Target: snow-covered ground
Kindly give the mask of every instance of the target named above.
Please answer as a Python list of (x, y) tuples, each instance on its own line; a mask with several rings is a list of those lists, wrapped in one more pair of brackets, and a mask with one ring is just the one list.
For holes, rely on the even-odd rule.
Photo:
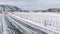
[[(4, 20), (6, 21), (4, 22), (6, 25), (4, 25), (4, 26), (6, 26), (6, 30), (9, 30), (10, 31), (10, 34), (12, 32), (14, 33), (16, 31), (17, 32), (17, 30), (15, 29), (15, 27), (18, 27), (18, 30), (20, 30), (20, 28), (19, 27), (22, 27), (22, 29), (25, 29), (25, 31), (29, 32), (30, 29), (32, 29), (26, 25), (24, 26), (24, 24), (28, 24), (31, 21), (32, 21), (31, 24), (33, 24), (34, 25), (35, 24), (36, 25), (46, 26), (44, 28), (47, 27), (48, 30), (50, 28), (51, 30), (56, 31), (55, 34), (56, 32), (60, 32), (60, 14), (57, 14), (57, 13), (33, 13), (34, 12), (26, 13), (26, 12), (12, 12), (12, 15), (8, 13), (4, 14), (5, 16), (4, 16), (5, 19)], [(2, 24), (3, 24), (3, 15), (0, 15), (0, 34), (1, 34), (2, 31), (3, 30), (3, 25)], [(28, 23), (25, 23), (23, 22), (22, 17), (23, 19), (27, 19), (24, 21)], [(9, 27), (14, 28), (10, 30), (10, 28)], [(11, 26), (15, 24), (15, 27), (13, 26)], [(33, 27), (32, 25), (28, 25)], [(17, 18), (17, 17), (20, 17), (20, 18)], [(27, 27), (27, 28), (24, 28), (24, 27)], [(14, 17), (13, 15), (15, 15)], [(8, 28), (7, 26), (9, 26)], [(37, 28), (38, 30), (39, 28)], [(28, 29), (27, 31), (26, 29)], [(17, 16), (15, 17), (15, 16)], [(19, 20), (19, 19), (21, 19)], [(26, 20), (28, 20), (26, 21)], [(11, 24), (13, 24), (11, 25)], [(17, 25), (19, 25), (17, 26)], [(5, 27), (4, 28), (5, 29)], [(51, 31), (49, 30), (49, 31)], [(5, 31), (5, 32), (7, 32)], [(21, 20), (22, 20), (22, 21)], [(29, 22), (28, 21), (29, 21)], [(24, 24), (23, 24), (24, 23)], [(30, 28), (30, 29), (29, 29)], [(15, 30), (14, 30), (15, 29)], [(32, 31), (32, 30), (31, 31)], [(36, 31), (35, 31), (36, 32)]]
[(39, 24), (44, 26), (55, 30), (60, 31), (60, 14), (54, 13), (37, 13), (29, 12), (31, 13), (21, 12), (13, 12), (13, 14), (25, 19), (33, 21), (37, 23), (39, 23)]

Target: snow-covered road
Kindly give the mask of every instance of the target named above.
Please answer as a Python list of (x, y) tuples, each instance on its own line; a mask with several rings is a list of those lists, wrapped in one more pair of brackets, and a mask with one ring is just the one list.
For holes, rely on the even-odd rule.
[(4, 15), (0, 14), (0, 34), (2, 34), (3, 30), (3, 16)]
[[(18, 16), (11, 14), (6, 14), (5, 16), (5, 20), (8, 30), (9, 31), (15, 34), (18, 32), (18, 33), (19, 34), (19, 32), (25, 34), (59, 34), (57, 33), (58, 31), (47, 28), (44, 27), (37, 23), (27, 20), (20, 18)], [(18, 31), (16, 31), (17, 28)], [(11, 27), (11, 25), (12, 25), (12, 26)]]
[(22, 21), (24, 20), (19, 20), (15, 17), (11, 17), (13, 16), (7, 14), (3, 17), (5, 17), (5, 24), (7, 27), (5, 29), (5, 33), (3, 34), (48, 34), (46, 33), (42, 31), (41, 31), (39, 27), (34, 25), (35, 24), (30, 24), (27, 22)]
[(19, 17), (11, 13), (4, 13), (4, 15), (1, 15), (0, 18), (0, 30), (1, 32), (0, 33), (3, 34), (59, 34), (60, 32), (52, 29), (50, 29), (47, 27), (45, 27), (36, 22), (25, 19)]

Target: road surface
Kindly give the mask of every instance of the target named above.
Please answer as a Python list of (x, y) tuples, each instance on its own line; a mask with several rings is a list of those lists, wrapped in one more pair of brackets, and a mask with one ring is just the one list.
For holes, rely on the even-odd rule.
[(4, 15), (0, 14), (0, 34), (4, 33), (3, 32), (3, 16)]
[[(27, 21), (21, 18), (18, 18), (17, 16), (15, 16), (13, 14), (5, 14), (4, 18), (5, 17), (5, 21), (8, 29), (8, 31), (12, 32), (13, 34), (16, 34), (17, 33), (17, 34), (48, 34), (49, 33), (49, 34), (58, 34), (58, 33), (56, 33), (57, 31), (50, 30), (49, 28), (45, 28), (45, 27), (40, 26), (40, 24), (37, 24), (38, 23), (31, 22), (27, 20)], [(18, 32), (18, 33), (17, 32)], [(20, 32), (20, 33), (19, 32)]]
[[(4, 17), (5, 23), (5, 33), (3, 34), (48, 34), (42, 31), (38, 29), (40, 28), (36, 28), (36, 26), (30, 24), (29, 26), (27, 22), (25, 24), (23, 21), (16, 19), (12, 17), (7, 14), (6, 13)], [(30, 25), (31, 25), (31, 26), (30, 27)]]

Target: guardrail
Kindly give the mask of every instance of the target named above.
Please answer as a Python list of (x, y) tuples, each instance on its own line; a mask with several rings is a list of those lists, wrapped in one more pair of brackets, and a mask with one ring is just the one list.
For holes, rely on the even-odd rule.
[[(58, 30), (53, 29), (46, 27), (47, 25), (46, 25), (47, 24), (47, 21), (50, 22), (49, 20), (45, 20), (45, 23), (43, 23), (45, 26), (42, 25), (36, 22), (35, 22), (28, 20), (19, 17), (10, 13), (8, 15), (11, 17), (13, 17), (14, 19), (22, 20), (22, 21), (27, 22), (28, 24), (32, 24), (40, 27), (38, 29), (41, 30), (49, 34), (55, 33), (54, 34), (59, 34), (60, 33), (58, 28)], [(50, 25), (49, 23), (48, 25)], [(37, 20), (35, 19), (35, 20)], [(55, 25), (55, 24), (53, 26)], [(52, 23), (52, 22), (51, 22)], [(53, 22), (54, 23), (54, 22)], [(39, 24), (39, 25), (38, 24)], [(54, 28), (54, 27), (53, 27)]]

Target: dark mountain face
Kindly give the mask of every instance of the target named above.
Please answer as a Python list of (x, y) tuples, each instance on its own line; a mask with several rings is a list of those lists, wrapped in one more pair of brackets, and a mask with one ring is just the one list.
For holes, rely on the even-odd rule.
[(13, 12), (16, 11), (23, 11), (21, 9), (15, 6), (7, 5), (0, 5), (0, 12), (9, 11)]

